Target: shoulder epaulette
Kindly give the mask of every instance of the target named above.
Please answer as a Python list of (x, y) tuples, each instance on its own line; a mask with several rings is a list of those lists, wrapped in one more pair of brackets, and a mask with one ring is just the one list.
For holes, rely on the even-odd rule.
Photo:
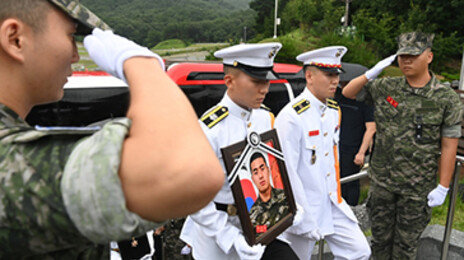
[(299, 101), (292, 106), (293, 108), (297, 113), (298, 114), (300, 114), (309, 108), (310, 108), (310, 102), (306, 99), (304, 99)]
[(338, 110), (339, 109), (338, 102), (332, 99), (327, 99), (327, 106), (334, 109)]
[(265, 105), (263, 104), (261, 104), (260, 108), (265, 110), (271, 112), (271, 109)]
[(229, 112), (227, 107), (223, 106), (218, 106), (205, 113), (205, 115), (201, 117), (201, 121), (210, 128), (211, 128), (226, 117), (228, 116)]

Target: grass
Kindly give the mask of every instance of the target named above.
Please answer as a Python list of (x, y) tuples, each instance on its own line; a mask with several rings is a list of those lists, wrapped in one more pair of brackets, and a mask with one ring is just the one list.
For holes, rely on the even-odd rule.
[(154, 47), (151, 49), (154, 50), (169, 49), (173, 49), (186, 48), (187, 46), (187, 44), (183, 41), (179, 39), (170, 39), (159, 43)]
[(399, 76), (403, 76), (402, 72), (401, 71), (398, 67), (394, 66), (390, 66), (386, 68), (385, 68), (381, 75), (382, 76), (389, 76), (394, 77)]

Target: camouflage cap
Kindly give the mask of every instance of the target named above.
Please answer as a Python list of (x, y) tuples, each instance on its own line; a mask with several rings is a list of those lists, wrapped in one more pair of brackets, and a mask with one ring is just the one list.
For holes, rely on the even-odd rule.
[(428, 34), (420, 32), (410, 32), (401, 34), (397, 38), (398, 44), (398, 48), (397, 55), (419, 55), (427, 48), (431, 48), (434, 37), (434, 34)]
[(92, 29), (97, 27), (106, 30), (111, 28), (97, 16), (84, 6), (80, 2), (79, 0), (47, 0), (51, 3), (56, 6), (61, 10), (62, 10), (78, 22), (77, 35), (85, 35), (91, 33)]

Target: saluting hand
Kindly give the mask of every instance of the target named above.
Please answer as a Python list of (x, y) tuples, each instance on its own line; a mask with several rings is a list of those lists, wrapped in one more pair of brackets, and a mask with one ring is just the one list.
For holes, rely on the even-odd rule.
[(365, 75), (368, 80), (371, 80), (375, 78), (387, 67), (394, 61), (397, 55), (395, 54), (384, 59), (379, 62), (373, 67), (367, 71), (366, 71)]
[(139, 45), (125, 38), (115, 34), (109, 30), (104, 31), (98, 28), (95, 28), (92, 33), (84, 38), (84, 45), (92, 59), (101, 68), (112, 75), (124, 81), (126, 81), (123, 69), (124, 62), (131, 57), (152, 57), (157, 59), (164, 71), (164, 63), (160, 56), (152, 52), (147, 48)]

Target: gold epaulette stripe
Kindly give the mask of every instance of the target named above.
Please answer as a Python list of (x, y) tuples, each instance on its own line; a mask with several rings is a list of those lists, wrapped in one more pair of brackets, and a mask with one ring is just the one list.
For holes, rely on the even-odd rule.
[(262, 105), (261, 103), (260, 108), (270, 112), (272, 110), (270, 108), (263, 104)]
[(293, 105), (294, 110), (298, 113), (296, 114), (300, 114), (309, 108), (310, 108), (310, 102), (308, 100), (304, 99)]
[(327, 103), (329, 104), (338, 105), (338, 102), (332, 99), (327, 99)]
[(328, 104), (326, 105), (330, 108), (332, 108), (338, 110), (339, 108), (339, 106), (338, 105)]
[(209, 129), (210, 128), (211, 128), (227, 116), (228, 116), (229, 112), (227, 108), (228, 107), (218, 106), (206, 114), (206, 115), (201, 118), (201, 121), (207, 125)]

